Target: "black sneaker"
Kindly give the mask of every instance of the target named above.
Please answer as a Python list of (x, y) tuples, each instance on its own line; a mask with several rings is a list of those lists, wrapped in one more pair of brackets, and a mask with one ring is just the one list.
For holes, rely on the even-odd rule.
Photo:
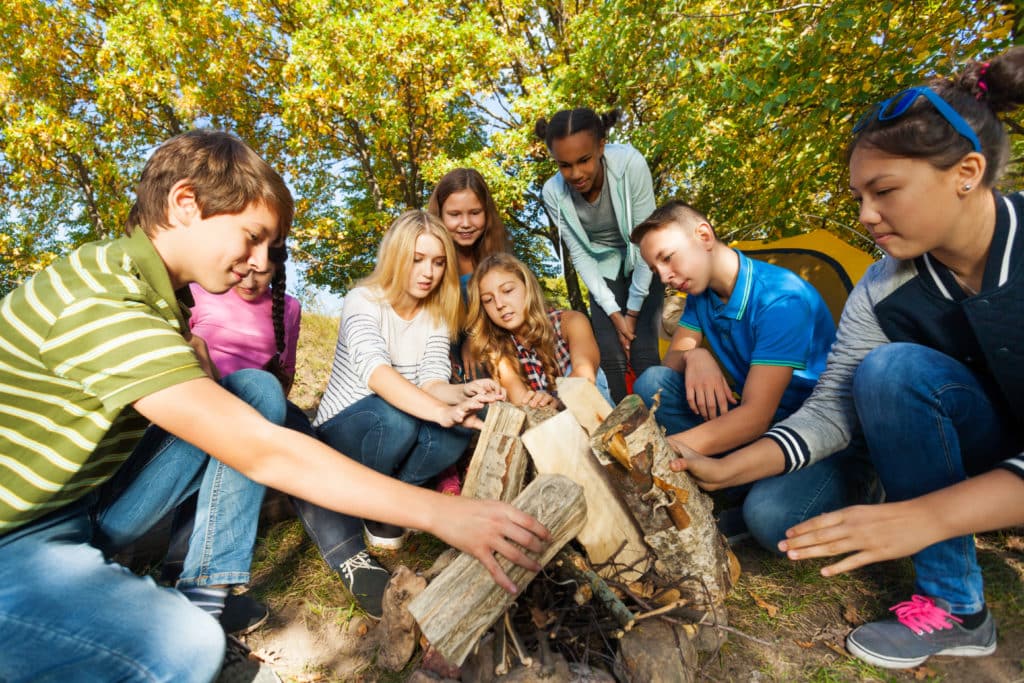
[(269, 616), (269, 609), (263, 604), (245, 594), (237, 594), (229, 593), (219, 620), (225, 633), (232, 635), (244, 635), (252, 632), (264, 624)]
[(274, 672), (272, 668), (252, 653), (251, 649), (235, 637), (228, 635), (224, 661), (216, 683), (282, 683), (282, 679)]
[(364, 522), (364, 534), (367, 547), (377, 548), (396, 551), (401, 549), (404, 545), (406, 533), (405, 529), (395, 525), (368, 520)]
[(377, 619), (381, 618), (383, 613), (382, 602), (385, 589), (390, 578), (390, 573), (382, 566), (365, 550), (361, 551), (339, 565), (336, 569), (345, 585), (363, 610), (370, 616)]
[(991, 612), (987, 612), (984, 620), (977, 628), (967, 629), (960, 625), (961, 619), (949, 613), (949, 603), (940, 599), (914, 595), (911, 600), (900, 603), (891, 608), (897, 618), (865, 624), (851, 632), (846, 641), (848, 652), (873, 665), (890, 669), (916, 668), (933, 655), (946, 655), (975, 657), (991, 655), (995, 650), (997, 642), (995, 625)]

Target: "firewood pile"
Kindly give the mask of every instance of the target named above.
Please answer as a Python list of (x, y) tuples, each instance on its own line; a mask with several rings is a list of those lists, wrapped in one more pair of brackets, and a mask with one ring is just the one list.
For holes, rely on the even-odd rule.
[(725, 619), (724, 598), (739, 576), (739, 565), (716, 528), (711, 501), (685, 473), (672, 472), (667, 464), (676, 456), (650, 412), (637, 396), (629, 396), (613, 409), (588, 381), (569, 378), (559, 380), (559, 397), (567, 409), (522, 409), (503, 402), (490, 407), (467, 473), (463, 495), (508, 501), (536, 517), (551, 532), (552, 542), (537, 560), (544, 567), (538, 575), (498, 558), (520, 592), (514, 597), (495, 585), (484, 567), (472, 557), (449, 550), (420, 578), (405, 571), (392, 580), (383, 625), (386, 640), (377, 662), (395, 670), (403, 669), (413, 652), (415, 626), (426, 651), (413, 680), (512, 681), (693, 681), (696, 670), (696, 651), (719, 645)]

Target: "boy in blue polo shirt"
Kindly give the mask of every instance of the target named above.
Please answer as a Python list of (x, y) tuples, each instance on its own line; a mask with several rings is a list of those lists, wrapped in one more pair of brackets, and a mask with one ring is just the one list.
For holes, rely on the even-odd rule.
[[(795, 411), (813, 390), (835, 337), (835, 324), (826, 303), (812, 285), (784, 268), (752, 259), (718, 240), (706, 216), (679, 200), (660, 207), (632, 231), (631, 241), (640, 247), (641, 255), (665, 284), (687, 294), (686, 306), (661, 367), (650, 368), (635, 381), (634, 390), (650, 407), (658, 390), (662, 393), (655, 419), (666, 429), (669, 443), (682, 454), (691, 451), (704, 455), (725, 454), (756, 439), (773, 424)], [(773, 551), (788, 527), (819, 513), (857, 503), (871, 479), (871, 470), (862, 455), (852, 454), (830, 459), (792, 475), (762, 480), (752, 486), (743, 504), (742, 517), (751, 534), (765, 547)], [(700, 345), (705, 339), (712, 352)]]

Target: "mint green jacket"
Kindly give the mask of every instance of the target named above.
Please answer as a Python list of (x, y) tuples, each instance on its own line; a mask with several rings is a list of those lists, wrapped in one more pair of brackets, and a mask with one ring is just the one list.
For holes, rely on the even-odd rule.
[[(648, 217), (656, 209), (651, 176), (645, 158), (629, 144), (606, 144), (604, 151), (606, 176), (614, 211), (623, 239), (627, 246), (623, 273), (632, 274), (626, 309), (639, 310), (649, 291), (652, 273), (640, 256), (639, 248), (631, 243), (629, 237), (633, 228)], [(605, 278), (613, 280), (617, 277), (621, 263), (620, 252), (616, 248), (592, 244), (580, 221), (573, 203), (569, 185), (559, 173), (550, 178), (544, 185), (542, 193), (545, 209), (568, 247), (572, 262), (598, 305), (609, 315), (621, 311), (611, 290), (605, 282)]]

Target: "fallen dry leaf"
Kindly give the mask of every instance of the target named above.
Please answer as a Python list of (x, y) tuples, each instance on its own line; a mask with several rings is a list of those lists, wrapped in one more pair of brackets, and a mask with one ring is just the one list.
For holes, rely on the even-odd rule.
[(855, 606), (851, 604), (847, 604), (844, 608), (843, 615), (844, 620), (851, 625), (858, 626), (866, 622)]
[(751, 593), (751, 595), (757, 605), (766, 611), (769, 617), (775, 617), (778, 611), (778, 607), (769, 603), (754, 593)]
[(802, 648), (809, 649), (814, 647), (815, 643), (812, 641), (808, 641), (794, 640), (795, 643)]
[(1005, 544), (1007, 549), (1024, 554), (1024, 538), (1017, 536), (1010, 536), (1005, 538)]
[(364, 621), (358, 624), (358, 626), (356, 630), (356, 634), (361, 637), (366, 635), (368, 631), (368, 624)]
[(831, 650), (844, 657), (852, 657), (844, 648), (837, 645), (833, 643), (827, 641), (823, 641), (823, 644)]
[(923, 680), (927, 678), (933, 678), (937, 676), (937, 672), (923, 665), (912, 670), (916, 680)]

